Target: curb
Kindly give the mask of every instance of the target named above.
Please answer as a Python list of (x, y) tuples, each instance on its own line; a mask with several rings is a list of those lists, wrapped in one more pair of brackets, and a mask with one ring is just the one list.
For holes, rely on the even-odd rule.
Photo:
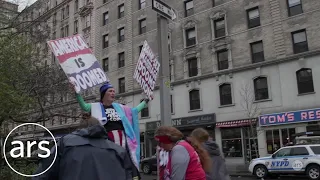
[(253, 177), (253, 175), (252, 175), (248, 173), (249, 174), (231, 174), (228, 176), (235, 177)]

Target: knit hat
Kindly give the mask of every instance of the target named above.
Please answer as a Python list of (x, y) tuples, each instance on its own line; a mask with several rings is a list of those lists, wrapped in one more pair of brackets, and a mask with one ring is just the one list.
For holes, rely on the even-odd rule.
[(109, 88), (113, 88), (113, 86), (108, 82), (104, 84), (100, 87), (100, 97), (101, 95), (100, 99), (102, 102), (103, 96), (104, 98), (105, 93)]

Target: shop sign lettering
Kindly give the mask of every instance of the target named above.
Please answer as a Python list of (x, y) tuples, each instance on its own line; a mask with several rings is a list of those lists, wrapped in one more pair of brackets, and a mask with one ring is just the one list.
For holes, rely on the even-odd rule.
[(310, 109), (312, 110), (307, 110), (297, 111), (291, 112), (279, 113), (264, 115), (260, 116), (259, 119), (260, 126), (277, 125), (281, 124), (298, 123), (302, 122), (315, 121), (320, 120), (320, 109)]

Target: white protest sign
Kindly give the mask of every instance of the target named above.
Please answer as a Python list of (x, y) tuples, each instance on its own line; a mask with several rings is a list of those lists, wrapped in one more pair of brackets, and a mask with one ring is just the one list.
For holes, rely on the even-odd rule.
[(154, 90), (157, 77), (160, 68), (160, 64), (146, 41), (145, 41), (140, 54), (133, 78), (136, 80), (143, 90), (149, 99), (152, 99), (153, 91)]
[(47, 42), (51, 50), (57, 58), (63, 70), (71, 82), (75, 84), (76, 91), (79, 92), (85, 90), (103, 83), (109, 81), (109, 80), (96, 58), (81, 35), (77, 34), (77, 35), (67, 37), (54, 40), (51, 40)]

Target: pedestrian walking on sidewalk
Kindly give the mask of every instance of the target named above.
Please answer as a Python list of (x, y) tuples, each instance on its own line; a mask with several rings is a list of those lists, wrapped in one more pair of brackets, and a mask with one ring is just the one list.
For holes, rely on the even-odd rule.
[[(132, 171), (133, 167), (129, 156), (126, 150), (120, 146), (108, 140), (107, 133), (103, 126), (101, 126), (98, 120), (94, 118), (90, 118), (86, 121), (84, 126), (88, 126), (88, 127), (80, 129), (63, 137), (58, 141), (57, 156), (53, 166), (45, 173), (39, 176), (33, 177), (33, 180), (104, 180), (108, 179), (117, 180), (132, 180)], [(57, 149), (54, 146), (49, 157), (41, 160), (36, 174), (40, 173), (47, 169), (51, 164), (54, 158)]]
[(219, 147), (215, 141), (209, 140), (210, 137), (208, 132), (204, 129), (202, 128), (198, 128), (194, 130), (193, 130), (190, 136), (198, 140), (208, 152), (212, 160), (212, 171), (209, 173), (207, 173), (207, 180), (230, 180), (230, 177), (227, 171), (225, 160), (222, 156)]
[(160, 147), (169, 152), (169, 157), (168, 162), (164, 171), (163, 180), (206, 180), (206, 175), (205, 171), (211, 171), (211, 165), (210, 158), (206, 151), (202, 147), (196, 140), (192, 138), (188, 138), (187, 140), (183, 140), (183, 134), (177, 129), (173, 127), (161, 126), (156, 130), (155, 134), (155, 138), (158, 142)]
[[(86, 103), (80, 94), (76, 92), (76, 98), (82, 110), (89, 113), (100, 121), (100, 124), (104, 126), (107, 132), (109, 139), (118, 145), (122, 146), (123, 148), (127, 150), (135, 167), (133, 174), (134, 180), (141, 179), (139, 171), (140, 165), (140, 135), (138, 113), (147, 106), (149, 99), (145, 98), (137, 107), (131, 108), (125, 105), (114, 102), (115, 100), (115, 89), (109, 82), (104, 84), (100, 88), (100, 102), (90, 103)], [(73, 83), (72, 85), (73, 89), (75, 90)]]

